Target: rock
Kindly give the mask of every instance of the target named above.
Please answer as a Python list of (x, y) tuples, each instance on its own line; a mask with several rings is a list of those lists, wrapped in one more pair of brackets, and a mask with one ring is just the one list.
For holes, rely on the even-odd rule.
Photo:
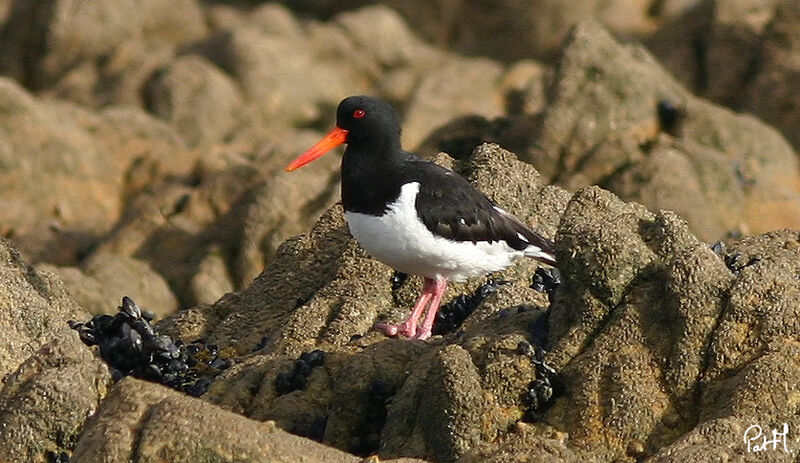
[(277, 3), (264, 3), (255, 7), (252, 11), (245, 13), (247, 21), (261, 30), (266, 33), (288, 36), (294, 36), (299, 39), (302, 35), (302, 27), (301, 23), (288, 8)]
[[(54, 274), (48, 272), (38, 273), (22, 260), (17, 251), (8, 241), (2, 240), (0, 244), (0, 278), (0, 287), (5, 293), (2, 299), (5, 306), (0, 323), (4, 328), (6, 340), (0, 347), (0, 378), (16, 370), (25, 360), (53, 337), (72, 335), (66, 323), (68, 319), (84, 318), (85, 314), (68, 295), (67, 290)], [(55, 317), (50, 313), (51, 306), (57, 308)]]
[[(279, 248), (269, 267), (243, 291), (228, 295), (211, 306), (216, 313), (230, 313), (235, 306), (239, 316), (222, 320), (206, 335), (215, 340), (236, 343), (247, 351), (266, 335), (269, 339), (267, 350), (296, 354), (314, 347), (325, 349), (326, 344), (345, 345), (353, 335), (365, 333), (374, 322), (379, 307), (387, 305), (389, 294), (375, 289), (383, 287), (388, 289), (390, 269), (368, 258), (364, 252), (356, 247), (348, 233), (340, 206), (325, 213), (309, 234), (290, 239)], [(266, 302), (259, 294), (271, 294)], [(359, 277), (371, 276), (370, 281), (362, 281)], [(258, 314), (270, 314), (266, 318)], [(340, 258), (345, 265), (337, 263)]]
[(204, 303), (209, 304), (214, 302), (223, 295), (234, 290), (232, 279), (228, 273), (227, 267), (220, 250), (212, 248), (206, 256), (198, 266), (197, 271), (190, 281), (189, 286), (189, 290), (198, 303)]
[(619, 45), (596, 24), (582, 24), (575, 29), (565, 48), (548, 94), (548, 103), (529, 140), (528, 149), (522, 157), (536, 166), (550, 180), (571, 190), (595, 184), (608, 188), (626, 200), (640, 201), (649, 208), (673, 210), (686, 219), (701, 239), (713, 240), (732, 232), (760, 232), (782, 227), (796, 227), (800, 203), (800, 178), (797, 174), (797, 156), (783, 138), (772, 129), (747, 115), (738, 115), (695, 98), (665, 73), (647, 52), (640, 47)]
[(11, 9), (14, 0), (2, 0), (0, 3), (0, 22), (5, 23), (7, 19)]
[(177, 301), (166, 282), (157, 272), (145, 263), (134, 258), (97, 252), (92, 254), (90, 258), (82, 265), (86, 274), (98, 280), (110, 292), (116, 292), (116, 297), (107, 305), (111, 309), (104, 312), (114, 312), (121, 295), (135, 295), (138, 305), (144, 309), (155, 313), (161, 318), (177, 309)]
[(680, 16), (683, 13), (702, 2), (702, 0), (665, 0), (656, 4), (651, 4), (649, 12), (654, 16), (657, 16), (661, 18), (668, 19)]
[(2, 121), (3, 142), (0, 148), (0, 183), (5, 193), (1, 201), (4, 218), (4, 236), (11, 236), (25, 244), (21, 247), (35, 256), (47, 248), (49, 240), (60, 241), (59, 236), (72, 235), (71, 245), (51, 256), (55, 261), (70, 260), (92, 242), (94, 235), (106, 228), (101, 222), (109, 222), (120, 205), (113, 199), (120, 184), (119, 178), (107, 178), (116, 166), (111, 158), (104, 156), (95, 142), (78, 124), (55, 105), (38, 102), (10, 79), (0, 83), (0, 105), (3, 116)]
[[(797, 156), (782, 137), (760, 122), (699, 100), (677, 82), (741, 110), (749, 105), (792, 136), (795, 5), (697, 0), (573, 2), (504, 2), (500, 5), (397, 2), (360, 8), (316, 2), (329, 13), (318, 21), (279, 5), (208, 5), (189, 0), (127, 0), (114, 6), (14, 1), (2, 31), (0, 69), (26, 86), (0, 79), (0, 172), (2, 235), (12, 237), (36, 267), (27, 266), (9, 244), (0, 241), (0, 391), (0, 460), (42, 462), (70, 457), (80, 461), (170, 460), (351, 461), (404, 457), (446, 462), (564, 461), (654, 461), (785, 458), (782, 453), (748, 455), (743, 437), (750, 426), (797, 428), (800, 234), (787, 229), (733, 240), (732, 236), (799, 225), (800, 181)], [(333, 154), (294, 174), (282, 168), (333, 125), (333, 106), (352, 92), (384, 95), (406, 115), (406, 145), (461, 173), (499, 205), (556, 242), (561, 280), (529, 259), (493, 275), (450, 286), (444, 316), (428, 343), (387, 338), (373, 329), (375, 321), (402, 321), (419, 293), (421, 278), (402, 277), (367, 255), (350, 236), (339, 204), (339, 157)], [(138, 324), (154, 343), (141, 357), (142, 378), (159, 352), (194, 352), (176, 363), (163, 355), (159, 364), (195, 375), (184, 387), (201, 400), (130, 378), (111, 386), (108, 369), (65, 322), (90, 318), (79, 306), (111, 309), (128, 293), (149, 311), (182, 305), (154, 328)], [(598, 18), (624, 39), (651, 33), (662, 22), (683, 17), (652, 37), (649, 44), (672, 66), (688, 57), (676, 79), (668, 76), (642, 46), (619, 44), (597, 24), (581, 22), (569, 36), (554, 70), (530, 59), (554, 55), (554, 45), (575, 20)], [(136, 345), (133, 323), (108, 328)], [(464, 58), (422, 41), (414, 30), (442, 46), (471, 53)], [(92, 329), (73, 324), (90, 345)], [(703, 243), (727, 235), (726, 246)]]
[(468, 176), (478, 188), (502, 207), (545, 236), (554, 235), (570, 197), (569, 193), (559, 187), (546, 184), (543, 178), (533, 166), (519, 161), (516, 155), (494, 144), (484, 144), (475, 149), (467, 167)]
[(234, 253), (231, 265), (235, 273), (237, 288), (241, 288), (258, 276), (275, 255), (285, 240), (310, 228), (318, 216), (339, 199), (338, 168), (340, 161), (335, 154), (315, 162), (315, 169), (305, 169), (286, 174), (283, 169), (295, 155), (310, 147), (319, 137), (302, 136), (294, 143), (275, 153), (270, 161), (273, 171), (249, 191), (235, 206), (222, 225), (236, 230)]
[[(793, 299), (798, 280), (796, 232), (776, 233), (746, 240), (733, 247), (749, 261), (747, 248), (758, 242), (764, 260), (743, 268), (737, 277), (727, 269), (723, 259), (689, 233), (685, 223), (669, 212), (653, 215), (593, 187), (577, 193), (568, 206), (557, 236), (558, 254), (565, 279), (551, 308), (550, 327), (552, 350), (546, 358), (560, 374), (567, 393), (543, 416), (545, 421), (569, 433), (571, 443), (603, 458), (623, 458), (634, 453), (662, 455), (658, 461), (673, 461), (669, 447), (683, 455), (709, 452), (738, 427), (759, 415), (760, 399), (730, 407), (734, 398), (770, 395), (767, 390), (782, 391), (792, 382), (795, 368), (780, 357), (791, 350), (783, 334), (748, 325), (763, 326), (759, 314), (771, 313), (768, 319), (785, 327), (779, 317), (793, 317)], [(785, 374), (767, 375), (759, 385), (730, 378), (742, 369), (757, 371), (766, 363), (774, 361)], [(772, 349), (753, 349), (742, 333), (764, 333), (758, 345), (774, 345)], [(771, 412), (776, 422), (794, 419), (791, 405)], [(745, 289), (752, 281), (773, 289), (773, 296), (761, 299), (762, 290)], [(602, 229), (610, 216), (615, 216), (615, 231)], [(767, 300), (776, 300), (782, 309), (766, 309)], [(737, 302), (740, 294), (748, 299), (747, 310)], [(740, 445), (727, 440), (728, 453)], [(728, 425), (716, 425), (725, 416)], [(618, 264), (606, 259), (622, 259)], [(619, 269), (632, 273), (616, 274)]]
[(13, 246), (6, 241), (0, 242), (0, 328), (4, 334), (0, 349), (0, 418), (3, 424), (3, 431), (0, 435), (0, 452), (5, 460), (11, 462), (43, 461), (47, 452), (58, 452), (70, 448), (77, 438), (89, 416), (96, 410), (110, 380), (107, 370), (79, 340), (77, 335), (66, 325), (68, 320), (89, 317), (69, 297), (66, 289), (54, 274), (46, 271), (36, 271), (23, 261)]
[(744, 109), (742, 105), (742, 88), (748, 85), (760, 59), (760, 46), (764, 32), (779, 5), (786, 3), (778, 0), (767, 0), (756, 2), (745, 0), (704, 0), (696, 2), (681, 15), (673, 18), (647, 39), (648, 47), (678, 81), (698, 95), (719, 104)]
[[(537, 265), (526, 260), (493, 277), (508, 280), (483, 299), (456, 330), (423, 343), (388, 339), (370, 328), (377, 319), (403, 319), (420, 285), (417, 278), (393, 285), (391, 269), (368, 257), (347, 233), (340, 206), (331, 207), (307, 234), (290, 239), (279, 248), (268, 268), (245, 289), (168, 317), (158, 328), (187, 338), (201, 337), (236, 356), (234, 365), (219, 374), (202, 401), (128, 378), (116, 384), (89, 422), (82, 424), (107, 378), (103, 370), (76, 352), (55, 351), (71, 360), (57, 368), (87, 367), (70, 403), (84, 412), (53, 429), (73, 435), (68, 445), (36, 436), (45, 446), (14, 438), (20, 456), (65, 450), (81, 461), (127, 459), (134, 444), (142, 458), (192, 459), (233, 449), (250, 459), (277, 458), (301, 448), (307, 459), (358, 461), (354, 454), (466, 462), (538, 457), (578, 462), (641, 459), (666, 461), (714, 452), (741, 453), (741, 436), (753, 420), (800, 425), (791, 398), (797, 382), (795, 313), (800, 304), (800, 232), (787, 230), (747, 238), (713, 249), (692, 235), (686, 222), (670, 211), (651, 212), (597, 187), (583, 188), (573, 195), (555, 186), (545, 186), (536, 170), (495, 145), (484, 145), (463, 162), (440, 154), (434, 161), (461, 171), (496, 202), (550, 237), (554, 233), (563, 283), (549, 296), (529, 288)], [(449, 296), (471, 292), (486, 279), (451, 285)], [(16, 263), (5, 288), (31, 277)], [(278, 431), (277, 427), (321, 441), (339, 451)], [(538, 395), (535, 409), (529, 397), (538, 385), (550, 387), (548, 395)], [(177, 214), (188, 218), (209, 217), (189, 206)], [(49, 359), (48, 346), (31, 359)]]
[(26, 1), (15, 2), (0, 39), (7, 51), (0, 65), (6, 75), (10, 75), (34, 90), (43, 90), (92, 107), (99, 107), (112, 102), (134, 104), (140, 102), (138, 92), (142, 83), (155, 68), (170, 59), (173, 47), (181, 42), (195, 40), (206, 32), (199, 6), (194, 0), (181, 0), (177, 2), (158, 0), (126, 0), (112, 4), (82, 5), (78, 8), (70, 1), (49, 0), (44, 2)]
[(431, 130), (458, 116), (475, 114), (490, 118), (499, 116), (503, 110), (501, 97), (496, 90), (496, 83), (501, 73), (501, 68), (498, 64), (488, 60), (472, 59), (460, 59), (442, 63), (434, 70), (426, 74), (419, 82), (412, 96), (405, 114), (405, 121), (403, 125), (403, 143), (410, 148), (416, 147)]
[(142, 36), (147, 44), (181, 44), (196, 40), (206, 33), (207, 29), (204, 22), (204, 15), (200, 3), (194, 0), (180, 0), (176, 2), (171, 0), (140, 0), (139, 5), (142, 22)]
[[(333, 156), (323, 158), (312, 168), (288, 175), (283, 169), (295, 155), (313, 144), (320, 136), (317, 132), (296, 133), (292, 132), (285, 142), (278, 140), (258, 154), (239, 153), (235, 148), (200, 161), (191, 179), (175, 178), (156, 186), (151, 186), (129, 200), (126, 215), (95, 251), (133, 256), (146, 262), (166, 279), (183, 307), (188, 307), (202, 301), (212, 302), (231, 289), (243, 287), (262, 271), (266, 262), (271, 260), (277, 247), (287, 238), (306, 229), (322, 211), (338, 198), (338, 174), (334, 172), (339, 161)], [(212, 286), (197, 286), (210, 269), (220, 280)], [(208, 269), (202, 265), (219, 258), (223, 259), (225, 268)]]
[(44, 461), (49, 452), (58, 453), (70, 449), (82, 431), (86, 423), (95, 412), (106, 393), (111, 381), (107, 368), (78, 338), (76, 334), (67, 332), (53, 338), (21, 364), (17, 370), (3, 378), (4, 386), (0, 393), (0, 417), (3, 423), (3, 432), (0, 436), (0, 448), (6, 461), (17, 462)]
[(56, 268), (46, 265), (41, 265), (36, 268), (46, 268), (59, 274), (75, 300), (83, 308), (93, 314), (114, 313), (121, 297), (127, 295), (134, 297), (143, 309), (151, 311), (161, 318), (177, 309), (178, 301), (163, 278), (148, 265), (140, 260), (122, 255), (113, 255), (100, 252), (92, 255), (81, 269), (73, 268)]
[(382, 454), (389, 456), (411, 455), (427, 450), (434, 461), (454, 461), (480, 442), (482, 427), (481, 418), (484, 410), (483, 391), (479, 372), (471, 360), (469, 352), (456, 345), (449, 345), (437, 351), (424, 362), (420, 362), (394, 397), (388, 409), (387, 423), (384, 429)]
[[(379, 2), (397, 11), (419, 35), (429, 42), (464, 55), (483, 55), (506, 62), (533, 57), (539, 59), (552, 56), (571, 27), (582, 20), (600, 19), (617, 33), (624, 36), (642, 35), (651, 32), (655, 26), (653, 16), (674, 14), (684, 8), (680, 1), (671, 1), (657, 14), (653, 14), (654, 9), (653, 2), (620, 0), (610, 1), (568, 1), (539, 0), (532, 2), (507, 0), (491, 5), (485, 5), (463, 2), (456, 5), (446, 1), (399, 1)], [(326, 18), (346, 10), (377, 2), (362, 1), (355, 4), (315, 0), (286, 3), (305, 12), (315, 13), (318, 17)], [(693, 0), (682, 2), (691, 4)]]
[[(621, 204), (613, 194), (596, 187), (589, 187), (576, 193), (568, 204), (557, 233), (558, 246), (570, 250), (570, 259), (563, 261), (558, 258), (560, 271), (573, 276), (566, 284), (576, 284), (584, 288), (600, 303), (612, 307), (619, 304), (626, 289), (643, 269), (651, 265), (655, 257), (652, 250), (644, 246), (635, 246), (641, 223), (654, 220), (652, 214), (639, 204)], [(589, 317), (584, 316), (584, 320), (602, 321), (607, 314)], [(612, 228), (597, 226), (601, 222), (612, 222), (616, 225)], [(559, 335), (563, 337), (581, 343), (580, 337)], [(601, 249), (594, 244), (602, 240), (607, 242)], [(551, 327), (558, 327), (556, 320), (551, 320)]]
[(62, 265), (75, 265), (113, 224), (121, 212), (126, 171), (138, 161), (151, 164), (157, 172), (175, 172), (185, 158), (186, 149), (171, 130), (138, 110), (109, 110), (102, 114), (92, 113), (71, 104), (37, 100), (12, 81), (4, 80), (0, 82), (0, 106), (3, 113), (2, 124), (3, 142), (0, 146), (0, 185), (6, 193), (0, 201), (4, 219), (3, 234), (14, 238), (23, 253), (34, 262), (43, 260)]
[(800, 149), (800, 137), (796, 131), (800, 122), (800, 106), (793, 90), (797, 84), (800, 65), (797, 58), (800, 47), (798, 40), (798, 30), (800, 22), (800, 11), (796, 2), (778, 2), (775, 14), (762, 35), (758, 52), (758, 63), (753, 71), (755, 75), (740, 102), (741, 106), (782, 131), (796, 149)]
[(539, 461), (549, 463), (556, 463), (586, 461), (593, 460), (582, 460), (567, 446), (568, 434), (553, 430), (543, 429), (541, 425), (518, 422), (511, 429), (511, 435), (495, 445), (489, 445), (466, 454), (457, 461), (461, 463), (499, 463), (507, 461)]
[(93, 134), (104, 151), (108, 153), (115, 153), (123, 173), (125, 197), (142, 190), (143, 186), (135, 189), (136, 185), (146, 184), (151, 186), (162, 181), (162, 176), (178, 175), (185, 176), (193, 163), (196, 156), (187, 146), (181, 136), (167, 124), (141, 110), (130, 107), (112, 107), (101, 110), (102, 124), (93, 124), (88, 121), (84, 123), (85, 129)]
[(143, 460), (165, 458), (170, 461), (192, 461), (201, 458), (229, 459), (232, 454), (247, 461), (286, 462), (302, 460), (312, 462), (358, 462), (359, 458), (345, 453), (281, 431), (272, 423), (257, 422), (209, 404), (162, 387), (130, 378), (126, 378), (115, 386), (76, 445), (73, 459), (86, 462), (118, 462), (129, 461), (132, 450)]
[(546, 79), (549, 74), (549, 69), (534, 60), (524, 59), (510, 65), (506, 70), (500, 82), (500, 93), (506, 97), (506, 112), (512, 114), (537, 114), (545, 107), (545, 91)]
[[(208, 400), (251, 416), (274, 419), (280, 426), (352, 452), (379, 451), (383, 457), (409, 456), (444, 461), (504, 461), (502, 456), (559, 454), (565, 461), (600, 461), (667, 456), (670, 448), (681, 454), (712, 451), (732, 431), (744, 433), (744, 423), (759, 417), (761, 403), (786, 403), (793, 379), (791, 321), (799, 286), (798, 232), (777, 232), (732, 243), (722, 257), (690, 233), (687, 223), (671, 212), (652, 212), (595, 187), (583, 189), (570, 198), (562, 189), (542, 186), (537, 172), (490, 144), (476, 151), (467, 167), (443, 156), (436, 161), (471, 172), (471, 179), (501, 204), (524, 218), (533, 212), (545, 233), (556, 228), (557, 253), (564, 283), (555, 291), (549, 313), (530, 306), (548, 304), (534, 291), (520, 284), (534, 272), (523, 262), (501, 276), (513, 279), (482, 302), (457, 331), (423, 344), (384, 340), (369, 328), (376, 318), (396, 317), (397, 301), (413, 300), (416, 281), (391, 289), (388, 272), (353, 248), (337, 208), (330, 211), (309, 234), (287, 242), (268, 269), (246, 290), (232, 294), (183, 321), (173, 320), (177, 327), (206, 326), (205, 337), (234, 340), (240, 350), (255, 345), (256, 336), (265, 336), (255, 356), (225, 372), (210, 390)], [(548, 351), (542, 360), (552, 372), (553, 399), (531, 415), (523, 397), (540, 376), (531, 358), (520, 354), (520, 343), (543, 337)], [(278, 378), (304, 350), (325, 349), (325, 367), (314, 369), (302, 387), (284, 395), (276, 391)], [(794, 425), (792, 405), (768, 412), (769, 419)], [(766, 373), (765, 367), (775, 361), (781, 374)], [(253, 315), (229, 317), (243, 306)], [(271, 294), (267, 307), (258, 301), (259, 294)], [(767, 384), (754, 386), (754, 375), (759, 375)], [(533, 426), (518, 422), (525, 417), (537, 421)], [(349, 342), (343, 333), (360, 335)], [(254, 327), (249, 333), (244, 320)]]
[[(781, 423), (787, 423), (789, 429), (797, 424), (794, 407), (787, 399), (786, 394), (793, 394), (800, 370), (796, 360), (797, 354), (793, 339), (794, 320), (798, 295), (798, 231), (780, 231), (743, 239), (731, 248), (730, 252), (743, 254), (745, 263), (757, 255), (759, 260), (743, 268), (729, 290), (730, 294), (726, 308), (720, 317), (709, 347), (706, 371), (702, 378), (701, 395), (695, 400), (700, 408), (697, 426), (670, 445), (658, 450), (652, 461), (673, 462), (691, 455), (738, 455), (748, 442), (732, 442), (725, 438), (730, 435), (754, 437), (754, 433), (746, 434), (747, 429), (754, 424), (760, 426), (766, 435), (771, 436), (771, 426), (781, 433)], [(789, 448), (795, 445), (791, 437), (786, 441)], [(782, 456), (783, 445), (778, 442), (777, 448)], [(749, 444), (754, 445), (761, 441), (754, 439)]]
[[(228, 33), (214, 37), (206, 46), (205, 56), (233, 76), (241, 86), (245, 99), (250, 102), (263, 120), (277, 127), (288, 124), (307, 123), (319, 117), (319, 104), (335, 105), (348, 88), (347, 81), (349, 76), (340, 69), (323, 60), (319, 61), (308, 41), (298, 41), (293, 37), (264, 32), (251, 26), (238, 28)], [(282, 62), (281, 66), (274, 65)]]
[[(340, 206), (336, 206), (326, 212), (310, 233), (289, 240), (278, 249), (269, 267), (246, 289), (226, 297), (214, 304), (213, 313), (230, 313), (233, 306), (246, 307), (245, 312), (254, 311), (251, 315), (225, 319), (204, 335), (220, 342), (233, 342), (248, 350), (265, 335), (269, 337), (267, 351), (298, 354), (304, 349), (345, 345), (353, 335), (365, 335), (378, 318), (397, 317), (396, 308), (387, 311), (391, 306), (390, 268), (367, 257), (349, 236)], [(514, 159), (513, 155), (496, 146), (486, 145), (478, 150), (470, 166), (464, 168), (471, 172), (477, 185), (504, 207), (546, 234), (555, 231), (554, 222), (568, 199), (565, 191), (544, 186), (533, 168)], [(520, 264), (524, 271), (510, 273), (516, 281), (523, 281), (525, 272), (534, 272), (536, 264), (526, 261)], [(474, 286), (453, 285), (454, 289), (463, 291)], [(260, 294), (272, 294), (266, 306)], [(369, 281), (358, 280), (359, 276), (369, 276)], [(303, 188), (309, 188), (312, 181), (306, 181)], [(447, 163), (453, 161), (443, 158), (439, 162)], [(329, 266), (339, 258), (343, 262)], [(287, 179), (287, 189), (294, 179)], [(270, 313), (267, 319), (260, 314)]]
[(118, 293), (111, 294), (105, 290), (101, 282), (94, 278), (87, 275), (80, 269), (76, 267), (60, 267), (45, 263), (36, 265), (37, 271), (46, 271), (57, 275), (69, 290), (71, 296), (82, 309), (92, 314), (109, 313), (115, 311), (114, 302), (108, 303), (111, 298), (117, 299)]
[(145, 89), (147, 106), (153, 113), (169, 122), (191, 146), (220, 143), (232, 138), (251, 115), (245, 110), (245, 100), (233, 81), (218, 68), (200, 57), (191, 55), (178, 58), (165, 69), (155, 75)]
[(342, 27), (345, 33), (352, 41), (355, 48), (376, 62), (383, 68), (390, 69), (404, 66), (424, 68), (431, 68), (441, 54), (424, 43), (414, 35), (406, 21), (394, 10), (382, 5), (375, 5), (340, 14), (335, 19), (336, 23)]

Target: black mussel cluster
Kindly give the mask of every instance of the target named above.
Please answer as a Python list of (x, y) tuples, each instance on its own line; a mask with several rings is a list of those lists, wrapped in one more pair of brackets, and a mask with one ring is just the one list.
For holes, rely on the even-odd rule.
[(398, 290), (405, 282), (408, 278), (408, 274), (397, 271), (394, 271), (390, 281), (391, 283), (393, 293)]
[(714, 252), (722, 258), (727, 268), (733, 273), (737, 275), (746, 267), (758, 263), (761, 259), (752, 256), (750, 259), (746, 259), (739, 253), (727, 253), (724, 243), (722, 241), (718, 241), (711, 246), (712, 251)]
[(723, 257), (726, 265), (731, 271), (733, 273), (738, 275), (744, 268), (755, 264), (761, 260), (756, 257), (752, 257), (746, 260), (741, 254), (737, 253), (727, 254)]
[(60, 452), (48, 451), (47, 454), (47, 459), (48, 463), (70, 463), (70, 457), (67, 452)]
[(360, 437), (355, 447), (349, 450), (358, 455), (365, 456), (373, 454), (379, 450), (380, 440), (380, 436), (386, 421), (387, 415), (387, 406), (396, 392), (397, 387), (380, 379), (375, 379), (370, 383), (367, 398), (367, 403), (364, 420), (358, 433)]
[(105, 314), (95, 316), (88, 323), (68, 322), (71, 328), (76, 330), (84, 343), (89, 346), (98, 346), (101, 357), (107, 363), (115, 381), (129, 375), (139, 378), (159, 383), (195, 396), (200, 396), (205, 393), (216, 375), (231, 365), (231, 360), (219, 356), (219, 349), (214, 345), (198, 340), (186, 345), (181, 340), (173, 341), (170, 337), (156, 333), (150, 322), (155, 318), (153, 313), (143, 310), (130, 298), (126, 296), (122, 300), (122, 305), (114, 316)]
[(461, 294), (449, 302), (442, 305), (436, 317), (432, 331), (433, 335), (442, 335), (450, 333), (456, 330), (471, 313), (491, 294), (496, 291), (498, 286), (508, 283), (507, 281), (500, 279), (491, 279), (479, 287), (471, 294), (467, 295)]
[(531, 344), (526, 341), (521, 341), (517, 347), (517, 353), (528, 356), (534, 366), (536, 374), (536, 379), (530, 382), (527, 390), (524, 396), (529, 407), (522, 419), (527, 422), (533, 422), (538, 421), (538, 414), (545, 410), (551, 405), (558, 388), (557, 385), (557, 372), (544, 361), (545, 349)]
[(305, 389), (308, 379), (314, 367), (323, 365), (325, 358), (325, 352), (318, 349), (313, 351), (304, 353), (297, 359), (291, 372), (282, 372), (278, 374), (275, 380), (275, 390), (280, 395), (286, 394), (293, 391)]
[(539, 267), (535, 272), (531, 288), (539, 292), (543, 292), (548, 294), (548, 298), (552, 301), (552, 297), (554, 292), (562, 282), (560, 271), (556, 268), (549, 268)]

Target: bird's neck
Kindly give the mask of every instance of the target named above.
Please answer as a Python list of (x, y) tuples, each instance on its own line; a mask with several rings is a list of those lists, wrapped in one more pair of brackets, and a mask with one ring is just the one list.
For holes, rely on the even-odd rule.
[(385, 204), (396, 200), (399, 195), (401, 186), (405, 182), (403, 178), (404, 166), (412, 155), (399, 149), (399, 145), (388, 149), (384, 148), (379, 150), (372, 146), (367, 149), (357, 144), (348, 144), (342, 159), (342, 200), (345, 210), (373, 215), (381, 215), (385, 210)]

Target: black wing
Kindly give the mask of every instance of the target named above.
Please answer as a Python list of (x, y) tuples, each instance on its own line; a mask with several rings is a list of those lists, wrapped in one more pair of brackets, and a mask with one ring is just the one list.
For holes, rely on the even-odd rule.
[(423, 169), (419, 169), (423, 174), (417, 179), (420, 183), (420, 190), (416, 199), (416, 207), (420, 219), (431, 232), (454, 241), (489, 242), (504, 240), (513, 249), (524, 250), (533, 244), (547, 254), (554, 255), (554, 246), (552, 242), (527, 227), (516, 218), (499, 208), (482, 193), (476, 189), (463, 177), (451, 171), (431, 163)]

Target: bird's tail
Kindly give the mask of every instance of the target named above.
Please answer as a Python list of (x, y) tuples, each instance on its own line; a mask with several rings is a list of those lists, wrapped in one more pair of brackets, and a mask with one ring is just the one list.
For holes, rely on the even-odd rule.
[(543, 249), (536, 246), (531, 246), (525, 250), (525, 256), (529, 257), (556, 268), (556, 264), (557, 264), (555, 255), (554, 248), (547, 249)]
[(555, 255), (555, 245), (552, 241), (537, 233), (532, 231), (528, 231), (529, 236), (527, 237), (528, 246), (524, 251), (524, 255), (551, 266), (555, 268), (557, 263)]
[(506, 236), (506, 241), (515, 249), (523, 251), (525, 256), (532, 258), (551, 266), (556, 267), (555, 247), (554, 243), (537, 232), (533, 231), (523, 224), (515, 217), (509, 214), (495, 205), (494, 209), (498, 212), (506, 227), (516, 234), (516, 240), (512, 237), (510, 241)]

